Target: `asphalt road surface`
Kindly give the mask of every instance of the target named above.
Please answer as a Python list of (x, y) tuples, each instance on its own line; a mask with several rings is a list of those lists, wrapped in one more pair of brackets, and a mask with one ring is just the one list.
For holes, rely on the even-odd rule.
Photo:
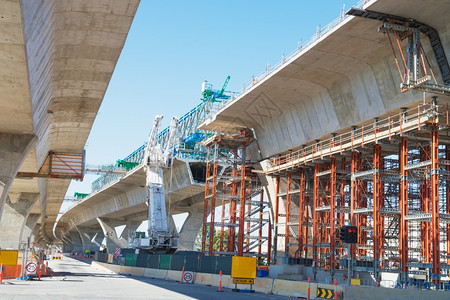
[(210, 300), (221, 299), (233, 300), (244, 299), (290, 299), (286, 297), (256, 293), (237, 293), (225, 288), (221, 293), (217, 292), (217, 287), (181, 284), (179, 282), (133, 276), (125, 276), (106, 271), (91, 268), (90, 265), (64, 256), (64, 260), (49, 261), (49, 266), (54, 272), (52, 276), (44, 277), (40, 281), (36, 280), (21, 281), (15, 280), (5, 280), (0, 286), (0, 299), (31, 299), (35, 300), (46, 299), (68, 300), (73, 299), (154, 299), (206, 299)]

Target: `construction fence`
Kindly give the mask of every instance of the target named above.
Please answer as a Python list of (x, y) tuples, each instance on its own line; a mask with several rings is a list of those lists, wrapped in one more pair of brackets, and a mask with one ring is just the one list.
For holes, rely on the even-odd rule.
[[(223, 275), (231, 275), (231, 268), (232, 256), (203, 256), (199, 253), (191, 252), (193, 253), (188, 252), (183, 254), (168, 255), (160, 254), (145, 254), (123, 253), (123, 257), (115, 262), (128, 266), (157, 269), (170, 270), (176, 270), (180, 271), (184, 269), (186, 271), (199, 272), (204, 273), (219, 274), (221, 270)], [(100, 262), (108, 262), (108, 254), (104, 253), (97, 253), (97, 260)]]

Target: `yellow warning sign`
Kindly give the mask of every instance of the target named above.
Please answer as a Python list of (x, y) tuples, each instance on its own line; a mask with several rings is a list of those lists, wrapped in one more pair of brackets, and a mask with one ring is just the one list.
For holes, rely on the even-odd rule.
[(360, 279), (356, 279), (352, 278), (351, 280), (351, 284), (352, 286), (356, 285), (360, 285)]
[(247, 257), (233, 256), (232, 258), (232, 262), (231, 277), (234, 278), (256, 278), (257, 272), (256, 268), (257, 266), (257, 261), (256, 257)]
[(319, 298), (330, 299), (334, 299), (334, 291), (329, 289), (319, 288), (318, 286), (317, 291), (317, 297)]
[(233, 278), (233, 283), (236, 284), (254, 284), (254, 279), (246, 278)]
[(18, 251), (16, 250), (0, 250), (0, 262), (4, 264), (6, 266), (13, 266), (17, 265), (18, 255)]

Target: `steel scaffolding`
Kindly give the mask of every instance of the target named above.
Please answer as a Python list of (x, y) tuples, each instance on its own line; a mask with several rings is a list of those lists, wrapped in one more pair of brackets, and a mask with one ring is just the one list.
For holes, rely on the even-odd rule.
[[(219, 134), (214, 135), (204, 142), (208, 152), (207, 161), (204, 208), (202, 235), (202, 253), (206, 255), (223, 255), (256, 256), (261, 259), (267, 258), (270, 264), (271, 246), (271, 239), (270, 220), (267, 208), (268, 202), (264, 200), (264, 194), (259, 178), (254, 172), (254, 162), (247, 161), (245, 157), (246, 148), (253, 140), (253, 136), (250, 130), (245, 129), (235, 136)], [(221, 200), (221, 221), (217, 223), (215, 211), (218, 204), (216, 200)], [(219, 249), (214, 249), (214, 239), (215, 233), (220, 227)], [(263, 253), (263, 245), (267, 246), (267, 251)], [(225, 232), (228, 233), (225, 239)]]
[[(350, 257), (358, 262), (368, 262), (362, 270), (371, 272), (379, 285), (382, 272), (395, 272), (400, 274), (401, 281), (408, 281), (412, 273), (427, 276), (427, 280), (438, 284), (442, 276), (448, 275), (450, 256), (450, 159), (450, 141), (447, 137), (449, 128), (448, 107), (438, 105), (434, 97), (430, 103), (403, 110), (397, 115), (392, 115), (382, 120), (377, 118), (370, 124), (362, 124), (360, 128), (355, 127), (349, 132), (305, 146), (300, 150), (271, 159), (271, 163), (265, 174), (274, 177), (275, 189), (275, 225), (274, 250), (279, 246), (280, 226), (284, 227), (284, 257), (297, 256), (290, 248), (295, 240), (298, 244), (299, 257), (311, 258), (315, 268), (329, 270), (333, 277), (335, 270), (347, 268), (347, 254), (337, 235), (341, 226), (348, 224), (358, 227), (358, 242), (350, 248)], [(292, 230), (294, 211), (298, 211), (297, 230)], [(285, 213), (280, 210), (280, 197), (285, 199)], [(298, 190), (293, 191), (293, 184), (298, 178)], [(298, 195), (298, 202), (292, 199), (292, 195)], [(307, 195), (312, 195), (312, 202), (308, 202)], [(313, 215), (308, 215), (310, 209)]]

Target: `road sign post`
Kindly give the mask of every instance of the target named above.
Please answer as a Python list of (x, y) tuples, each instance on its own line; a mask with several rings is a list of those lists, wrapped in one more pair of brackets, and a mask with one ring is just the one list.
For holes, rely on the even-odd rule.
[(337, 290), (335, 293), (334, 291), (330, 289), (320, 288), (318, 286), (317, 291), (317, 295), (316, 293), (317, 298), (329, 299), (333, 299), (337, 300)]
[(185, 271), (183, 275), (182, 280), (183, 283), (192, 284), (194, 279), (194, 277), (193, 272), (187, 271)]
[(28, 261), (25, 268), (26, 272), (26, 275), (36, 275), (37, 273), (37, 263), (33, 261)]
[(250, 290), (242, 290), (248, 292), (254, 292), (252, 286), (256, 277), (256, 257), (248, 257), (232, 256), (232, 265), (231, 276), (235, 285), (235, 289), (232, 290), (235, 292), (240, 292), (241, 290), (237, 288), (237, 284), (250, 284)]

